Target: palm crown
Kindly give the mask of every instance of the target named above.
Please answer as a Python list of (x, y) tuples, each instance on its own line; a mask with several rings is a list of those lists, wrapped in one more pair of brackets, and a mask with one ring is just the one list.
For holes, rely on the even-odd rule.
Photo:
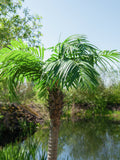
[(74, 86), (72, 87), (77, 87), (78, 85), (82, 85), (89, 86), (98, 84), (98, 79), (99, 73), (95, 70), (94, 65), (100, 64), (105, 67), (109, 61), (118, 61), (119, 53), (115, 51), (110, 51), (112, 52), (106, 51), (102, 52), (96, 47), (91, 44), (87, 41), (85, 36), (78, 35), (74, 35), (67, 38), (63, 43), (59, 43), (54, 47), (49, 48), (53, 53), (47, 61), (43, 62), (44, 56), (44, 47), (35, 48), (33, 47), (28, 48), (28, 45), (22, 42), (21, 40), (17, 41), (11, 41), (11, 45), (7, 48), (3, 48), (0, 52), (1, 62), (2, 63), (0, 67), (1, 69), (1, 78), (7, 78), (9, 85), (10, 90), (15, 94), (15, 88), (18, 83), (24, 82), (24, 78), (34, 81), (37, 86), (41, 88), (41, 87), (45, 90), (46, 86), (52, 88), (57, 81), (57, 85), (63, 88), (64, 87), (68, 88)]

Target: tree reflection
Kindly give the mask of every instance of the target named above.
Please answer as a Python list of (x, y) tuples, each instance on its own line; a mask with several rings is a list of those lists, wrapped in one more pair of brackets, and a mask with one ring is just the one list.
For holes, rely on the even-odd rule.
[[(63, 121), (60, 130), (58, 145), (58, 160), (70, 160), (101, 160), (119, 160), (120, 154), (120, 124), (112, 121), (105, 118), (96, 118), (98, 119), (86, 120), (81, 120), (76, 122), (68, 121)], [(25, 157), (21, 159), (23, 159), (31, 157), (34, 159), (32, 160), (36, 159), (40, 160), (40, 155), (43, 155), (43, 150), (47, 158), (48, 144), (49, 132), (49, 128), (43, 128), (45, 129), (41, 129), (34, 134), (34, 136), (28, 137), (19, 147), (17, 143), (14, 147), (10, 146), (7, 149), (7, 147), (2, 151), (1, 152), (0, 156), (4, 156), (4, 152), (8, 152), (6, 153), (12, 155), (14, 150), (14, 156), (16, 156)], [(12, 153), (11, 152), (11, 148), (13, 148)]]
[(61, 156), (62, 158), (62, 154), (65, 155), (64, 151), (65, 152), (70, 152), (66, 154), (69, 155), (69, 159), (76, 160), (78, 160), (97, 159), (97, 158), (101, 160), (108, 159), (118, 159), (119, 156), (120, 158), (120, 144), (119, 146), (120, 138), (120, 127), (118, 127), (119, 125), (115, 123), (112, 123), (110, 120), (102, 118), (103, 119), (96, 119), (88, 121), (82, 121), (74, 123), (68, 122), (63, 122), (61, 129), (59, 141), (60, 146), (59, 147), (59, 160)]

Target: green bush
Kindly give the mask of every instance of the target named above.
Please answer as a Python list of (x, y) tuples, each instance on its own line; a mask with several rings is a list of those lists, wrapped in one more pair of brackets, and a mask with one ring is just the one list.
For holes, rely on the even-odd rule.
[(91, 108), (92, 113), (106, 113), (107, 109), (108, 111), (108, 106), (111, 106), (111, 109), (115, 106), (117, 110), (117, 107), (120, 103), (120, 83), (118, 84), (113, 85), (109, 87), (106, 87), (101, 83), (99, 86), (91, 90), (81, 90), (80, 88), (76, 89), (72, 89), (68, 91), (65, 91), (66, 96), (65, 99), (65, 105), (67, 108), (68, 111), (73, 104), (83, 105), (81, 106), (88, 105), (90, 109)]

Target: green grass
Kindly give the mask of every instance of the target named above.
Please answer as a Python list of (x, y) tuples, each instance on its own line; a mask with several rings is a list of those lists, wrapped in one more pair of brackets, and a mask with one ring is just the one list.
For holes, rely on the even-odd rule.
[(17, 143), (13, 145), (13, 144), (6, 145), (3, 149), (0, 149), (0, 160), (38, 160), (38, 156), (37, 158), (36, 154), (37, 152), (40, 160), (45, 160), (47, 159), (47, 155), (45, 151), (41, 150), (43, 151), (41, 152), (40, 153), (38, 147), (40, 147), (40, 144), (33, 139), (29, 138), (28, 139), (28, 140), (22, 143), (15, 142)]

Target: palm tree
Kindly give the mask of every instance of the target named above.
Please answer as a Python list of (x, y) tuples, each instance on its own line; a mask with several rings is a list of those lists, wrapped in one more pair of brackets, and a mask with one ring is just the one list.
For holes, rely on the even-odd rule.
[(0, 67), (1, 71), (0, 78), (6, 80), (9, 88), (13, 96), (16, 96), (16, 87), (22, 83), (26, 81), (32, 81), (39, 91), (43, 97), (48, 92), (48, 99), (50, 118), (50, 132), (48, 146), (48, 160), (56, 160), (57, 158), (58, 132), (59, 134), (60, 119), (62, 111), (63, 105), (63, 101), (64, 97), (62, 89), (64, 88), (68, 89), (71, 87), (77, 88), (78, 86), (83, 87), (90, 87), (94, 86), (98, 84), (99, 74), (96, 70), (95, 66), (99, 66), (100, 68), (100, 64), (106, 68), (110, 61), (118, 61), (119, 55), (116, 51), (110, 51), (112, 52), (106, 51), (102, 52), (97, 48), (91, 44), (87, 41), (85, 36), (78, 35), (74, 35), (69, 37), (63, 42), (58, 44), (54, 47), (49, 48), (53, 53), (49, 59), (43, 62), (44, 56), (44, 47), (35, 48), (31, 47), (29, 48), (27, 44), (23, 43), (21, 40), (17, 41), (12, 41), (8, 48), (4, 48), (0, 50), (0, 61), (1, 59)]

